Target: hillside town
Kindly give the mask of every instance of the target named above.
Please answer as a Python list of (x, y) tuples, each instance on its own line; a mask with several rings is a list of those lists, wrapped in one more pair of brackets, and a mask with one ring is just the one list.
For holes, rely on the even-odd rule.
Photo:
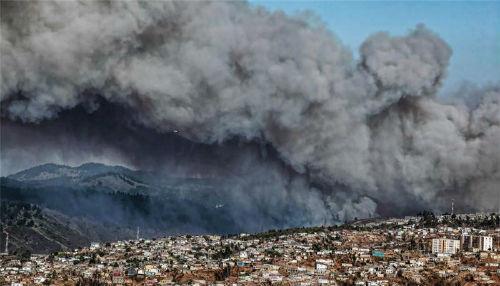
[(0, 266), (0, 285), (22, 286), (31, 285), (276, 285), (357, 285), (361, 286), (408, 285), (500, 285), (500, 239), (499, 216), (495, 214), (446, 215), (435, 216), (431, 213), (424, 213), (419, 216), (394, 219), (359, 220), (352, 223), (339, 226), (327, 226), (281, 230), (272, 230), (262, 233), (225, 236), (209, 235), (197, 236), (185, 235), (181, 236), (102, 243), (95, 242), (88, 246), (69, 251), (41, 255), (26, 253), (2, 254)]

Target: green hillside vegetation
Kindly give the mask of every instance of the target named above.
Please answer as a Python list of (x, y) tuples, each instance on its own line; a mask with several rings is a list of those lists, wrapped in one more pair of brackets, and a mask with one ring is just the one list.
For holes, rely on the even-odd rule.
[[(3, 201), (1, 205), (1, 229), (5, 226), (9, 236), (9, 252), (16, 254), (24, 253), (27, 251), (31, 253), (49, 253), (54, 251), (69, 250), (79, 247), (89, 245), (91, 241), (115, 240), (120, 237), (132, 237), (133, 230), (129, 230), (97, 225), (81, 220), (72, 220), (66, 216), (51, 210), (43, 209), (37, 205), (23, 202), (9, 201)], [(0, 249), (4, 252), (5, 244), (5, 233), (0, 234)]]
[[(89, 243), (89, 239), (71, 227), (69, 221), (62, 218), (57, 218), (47, 214), (37, 205), (21, 202), (2, 202), (1, 206), (2, 208), (1, 218), (3, 223), (2, 227), (5, 225), (9, 235), (9, 248), (10, 252), (17, 253), (27, 251), (41, 253), (46, 253), (57, 250), (65, 250), (74, 248), (80, 245), (84, 245)], [(2, 234), (1, 239), (2, 251), (5, 244), (5, 234)]]

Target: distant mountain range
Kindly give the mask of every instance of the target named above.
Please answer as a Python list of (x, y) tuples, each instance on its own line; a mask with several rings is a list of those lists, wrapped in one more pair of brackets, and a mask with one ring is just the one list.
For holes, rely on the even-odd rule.
[(16, 173), (7, 177), (13, 184), (17, 184), (21, 186), (50, 187), (76, 188), (78, 189), (91, 187), (94, 188), (99, 188), (104, 191), (137, 192), (149, 186), (140, 182), (134, 178), (135, 172), (126, 168), (118, 166), (107, 166), (102, 164), (88, 163), (77, 167), (70, 167), (62, 165), (52, 164), (48, 164), (42, 165)]
[(109, 166), (97, 163), (89, 163), (83, 164), (77, 167), (73, 167), (49, 163), (50, 164), (45, 164), (28, 169), (9, 176), (8, 178), (24, 182), (35, 181), (41, 182), (42, 181), (61, 180), (65, 179), (66, 180), (70, 179), (76, 180), (109, 173), (133, 174), (135, 171), (119, 166)]
[[(13, 237), (10, 241), (15, 245), (10, 250), (21, 247), (37, 252), (44, 252), (73, 247), (84, 241), (114, 239), (128, 239), (134, 237), (136, 228), (140, 226), (142, 235), (153, 236), (181, 233), (228, 233), (242, 230), (234, 221), (230, 220), (230, 196), (223, 195), (229, 190), (223, 180), (210, 178), (186, 178), (170, 177), (149, 172), (137, 171), (119, 166), (110, 166), (94, 163), (89, 163), (76, 167), (53, 164), (46, 164), (34, 167), (0, 179), (2, 194), (1, 199), (10, 203), (26, 203), (40, 208), (44, 214), (44, 219), (39, 219), (36, 228), (11, 220), (8, 229), (14, 237), (21, 227), (23, 233), (51, 233), (44, 226), (51, 225), (61, 229), (61, 226), (68, 226), (67, 237), (56, 243), (41, 235), (36, 239)], [(45, 239), (48, 243), (36, 244), (28, 242)]]
[[(245, 232), (254, 232), (263, 228), (268, 229), (310, 225), (313, 216), (304, 216), (311, 213), (307, 199), (287, 199), (294, 195), (280, 185), (269, 182), (259, 182), (255, 177), (250, 180), (244, 176), (223, 178), (208, 177), (188, 178), (130, 169), (119, 166), (110, 166), (94, 163), (89, 163), (75, 167), (53, 164), (37, 166), (0, 179), (1, 199), (3, 204), (27, 204), (40, 209), (43, 216), (34, 218), (30, 221), (24, 218), (25, 213), (20, 208), (12, 207), (9, 215), (2, 213), (2, 223), (6, 225), (11, 235), (12, 249), (27, 249), (34, 252), (45, 252), (62, 249), (69, 249), (92, 240), (104, 241), (134, 238), (138, 226), (141, 230), (141, 236), (146, 237), (182, 234), (227, 234)], [(5, 235), (0, 235), (2, 245)]]
[(140, 194), (155, 195), (182, 188), (191, 187), (192, 184), (198, 185), (201, 183), (206, 184), (213, 180), (167, 177), (150, 172), (136, 171), (120, 166), (112, 166), (96, 163), (88, 163), (75, 167), (53, 164), (45, 164), (28, 169), (6, 177), (13, 184), (17, 184), (24, 187), (58, 187), (74, 189), (91, 189), (107, 192), (119, 192), (133, 194)]

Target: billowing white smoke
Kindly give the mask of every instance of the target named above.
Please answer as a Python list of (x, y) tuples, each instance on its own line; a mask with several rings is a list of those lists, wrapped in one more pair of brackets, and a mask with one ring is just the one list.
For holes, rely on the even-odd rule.
[(401, 209), (414, 199), (441, 208), (444, 198), (465, 196), (473, 208), (482, 209), (495, 207), (495, 203), (488, 199), (500, 190), (500, 119), (499, 88), (491, 88), (482, 92), (480, 102), (471, 107), (464, 104), (442, 104), (434, 98), (451, 56), (451, 49), (444, 41), (421, 25), (404, 37), (391, 37), (383, 32), (372, 36), (361, 45), (359, 63), (355, 62), (347, 49), (337, 42), (332, 33), (321, 27), (312, 27), (302, 20), (253, 8), (242, 2), (98, 1), (42, 2), (2, 2), (1, 49), (1, 87), (2, 117), (25, 122), (35, 122), (56, 117), (60, 111), (83, 105), (91, 112), (99, 107), (87, 93), (95, 90), (108, 101), (130, 109), (137, 122), (161, 132), (179, 131), (181, 136), (197, 142), (219, 143), (233, 137), (265, 141), (272, 145), (290, 167), (327, 186), (342, 186), (373, 204), (371, 199)]

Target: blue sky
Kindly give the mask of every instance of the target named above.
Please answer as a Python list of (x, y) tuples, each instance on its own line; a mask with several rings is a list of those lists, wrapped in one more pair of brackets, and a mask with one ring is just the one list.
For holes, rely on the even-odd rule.
[(359, 46), (365, 38), (377, 31), (386, 31), (393, 35), (403, 35), (420, 23), (424, 24), (443, 38), (453, 48), (453, 53), (448, 71), (448, 76), (444, 82), (443, 92), (455, 91), (460, 83), (465, 80), (481, 85), (489, 83), (498, 83), (500, 79), (500, 1), (331, 1), (273, 1), (251, 0), (251, 4), (265, 7), (271, 11), (284, 10), (288, 15), (307, 10), (314, 12), (340, 40), (352, 50), (355, 55)]

